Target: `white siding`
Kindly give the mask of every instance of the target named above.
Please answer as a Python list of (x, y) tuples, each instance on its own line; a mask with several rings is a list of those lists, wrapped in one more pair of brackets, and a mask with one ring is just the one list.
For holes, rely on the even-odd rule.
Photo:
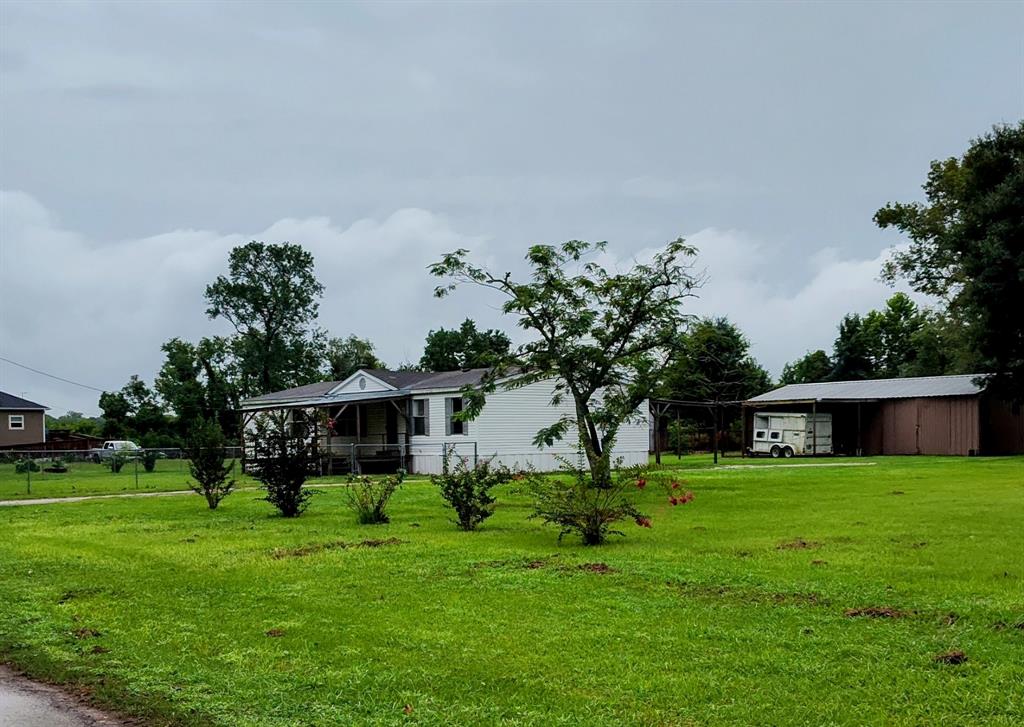
[[(537, 431), (552, 424), (563, 414), (574, 414), (572, 401), (563, 401), (557, 409), (550, 405), (553, 388), (553, 381), (535, 383), (521, 388), (496, 392), (488, 396), (486, 404), (478, 417), (468, 423), (468, 434), (446, 436), (445, 398), (458, 395), (453, 392), (425, 395), (429, 400), (430, 436), (412, 436), (413, 472), (433, 473), (441, 471), (443, 445), (454, 445), (459, 456), (473, 457), (474, 453), (480, 458), (490, 458), (512, 467), (532, 467), (540, 471), (552, 471), (562, 467), (559, 456), (575, 462), (577, 455), (577, 438), (574, 429), (553, 446), (539, 449), (532, 443)], [(648, 462), (648, 427), (646, 418), (639, 416), (637, 421), (624, 424), (613, 452), (613, 459), (622, 458), (625, 466)]]

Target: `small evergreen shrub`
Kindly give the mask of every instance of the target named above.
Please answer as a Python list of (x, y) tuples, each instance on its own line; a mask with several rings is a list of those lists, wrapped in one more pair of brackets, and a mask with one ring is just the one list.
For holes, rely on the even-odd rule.
[(128, 458), (124, 455), (119, 453), (115, 453), (109, 459), (108, 463), (112, 473), (119, 473), (127, 462)]
[(146, 472), (154, 472), (159, 453), (157, 450), (147, 449), (142, 452), (142, 460), (144, 468)]
[(309, 500), (320, 491), (303, 488), (315, 459), (315, 444), (310, 427), (306, 421), (289, 421), (286, 412), (267, 412), (256, 417), (252, 441), (255, 458), (253, 473), (267, 494), (263, 499), (275, 506), (284, 517), (298, 517), (308, 506)]
[(431, 482), (439, 488), (441, 496), (456, 513), (455, 522), (460, 529), (467, 531), (475, 530), (481, 523), (492, 515), (495, 509), (496, 500), (490, 492), (494, 487), (511, 481), (514, 474), (504, 465), (494, 466), (488, 461), (484, 461), (470, 468), (465, 458), (458, 457), (453, 468), (449, 467), (446, 460), (443, 474), (431, 476)]
[[(189, 460), (189, 468), (193, 481), (188, 484), (197, 493), (204, 496), (211, 510), (216, 509), (220, 502), (231, 492), (235, 485), (235, 480), (230, 476), (234, 469), (235, 461), (226, 462), (227, 458), (226, 439), (217, 419), (206, 420), (199, 416), (189, 431), (185, 453)], [(152, 462), (155, 467), (156, 452), (147, 449), (146, 455), (153, 454)], [(147, 471), (152, 471), (149, 461), (144, 457), (144, 465)]]
[(405, 476), (405, 470), (400, 470), (397, 474), (384, 476), (374, 479), (368, 476), (360, 476), (350, 475), (348, 479), (349, 485), (344, 492), (347, 506), (356, 513), (357, 521), (361, 524), (381, 524), (388, 523), (390, 519), (386, 511), (389, 500), (401, 485)]

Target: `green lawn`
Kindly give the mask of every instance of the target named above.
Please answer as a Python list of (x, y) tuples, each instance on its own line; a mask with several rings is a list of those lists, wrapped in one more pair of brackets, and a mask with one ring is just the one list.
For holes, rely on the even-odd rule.
[[(728, 458), (724, 465), (757, 464), (748, 468), (710, 468), (698, 457), (678, 470), (697, 500), (675, 509), (649, 487), (639, 496), (655, 527), (626, 526), (627, 537), (598, 548), (585, 548), (530, 520), (527, 501), (504, 491), (499, 511), (477, 534), (455, 531), (435, 491), (426, 482), (410, 482), (394, 498), (390, 526), (356, 526), (337, 489), (329, 490), (298, 520), (276, 518), (257, 492), (238, 492), (212, 513), (198, 496), (113, 500), (0, 509), (0, 656), (40, 677), (73, 683), (91, 691), (98, 700), (159, 724), (218, 725), (483, 724), (776, 724), (1022, 724), (1024, 710), (1024, 459), (920, 458), (879, 458), (867, 466), (791, 467)], [(847, 609), (895, 608), (896, 618), (845, 615)], [(962, 649), (969, 660), (959, 666), (935, 662), (935, 654)], [(395, 538), (377, 548), (359, 544)]]

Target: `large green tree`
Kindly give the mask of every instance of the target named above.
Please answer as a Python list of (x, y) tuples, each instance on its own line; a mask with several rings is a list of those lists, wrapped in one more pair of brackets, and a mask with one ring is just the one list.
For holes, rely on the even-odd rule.
[(495, 329), (479, 330), (473, 320), (467, 318), (458, 329), (449, 329), (441, 328), (428, 332), (423, 355), (420, 360), (420, 369), (427, 371), (450, 371), (459, 369), (488, 367), (501, 360), (508, 352), (511, 346), (511, 341), (505, 333)]
[(819, 349), (808, 353), (799, 359), (784, 366), (779, 382), (781, 384), (814, 383), (826, 381), (830, 378), (833, 370), (833, 363), (831, 357), (823, 350)]
[(333, 337), (328, 341), (326, 349), (327, 374), (332, 380), (339, 381), (346, 379), (356, 371), (363, 368), (373, 369), (386, 368), (385, 364), (375, 356), (373, 343), (368, 339), (363, 339), (354, 335), (350, 335), (346, 338)]
[(159, 397), (139, 376), (133, 375), (125, 385), (118, 392), (103, 392), (99, 398), (99, 406), (103, 413), (103, 436), (113, 440), (128, 437), (143, 439), (142, 446), (166, 446), (176, 444), (170, 420)]
[(239, 425), (236, 411), (238, 407), (238, 389), (230, 340), (222, 337), (202, 338), (196, 345), (175, 337), (163, 344), (164, 362), (155, 380), (155, 389), (177, 417), (176, 427), (180, 437), (187, 437), (195, 420), (199, 418), (216, 421), (225, 434), (232, 439), (237, 438)]
[(862, 317), (857, 313), (845, 315), (839, 324), (838, 335), (833, 346), (833, 369), (831, 378), (836, 381), (874, 379), (874, 365), (871, 354), (872, 345)]
[(587, 463), (593, 488), (612, 488), (611, 451), (623, 423), (636, 416), (641, 405), (653, 393), (665, 370), (680, 355), (679, 341), (687, 319), (681, 304), (697, 284), (689, 263), (696, 250), (679, 238), (655, 255), (650, 263), (638, 264), (626, 272), (607, 270), (594, 259), (605, 250), (605, 243), (570, 241), (558, 246), (534, 245), (528, 251), (529, 278), (521, 283), (509, 272), (496, 274), (469, 261), (466, 249), (449, 253), (430, 268), (433, 274), (448, 281), (435, 290), (440, 298), (453, 292), (459, 284), (470, 283), (492, 289), (503, 297), (503, 310), (534, 338), (510, 352), (485, 379), (482, 389), (466, 390), (466, 418), (476, 415), (497, 384), (517, 386), (544, 380), (555, 380), (553, 405), (569, 400), (572, 412), (536, 433), (535, 443), (544, 446), (571, 434), (577, 437)]
[(1017, 401), (1024, 401), (1024, 317), (1020, 312), (1024, 304), (1024, 121), (1014, 124), (995, 126), (992, 131), (974, 140), (962, 157), (932, 162), (924, 187), (927, 202), (889, 203), (875, 214), (875, 222), (882, 228), (894, 227), (909, 237), (909, 246), (895, 252), (882, 273), (891, 282), (903, 277), (917, 290), (943, 299), (952, 315), (966, 323), (969, 339), (992, 377), (991, 388)]
[(230, 253), (228, 274), (220, 276), (206, 288), (207, 314), (210, 318), (225, 318), (236, 330), (230, 345), (237, 369), (239, 395), (244, 398), (315, 381), (319, 376), (324, 355), (324, 335), (316, 323), (323, 287), (315, 275), (313, 256), (299, 245), (290, 243), (272, 244), (255, 241), (234, 248)]
[(701, 318), (685, 333), (681, 335), (678, 344), (680, 353), (665, 370), (660, 394), (667, 398), (680, 400), (723, 401), (742, 401), (771, 389), (771, 379), (767, 371), (751, 356), (749, 342), (737, 326), (725, 318)]

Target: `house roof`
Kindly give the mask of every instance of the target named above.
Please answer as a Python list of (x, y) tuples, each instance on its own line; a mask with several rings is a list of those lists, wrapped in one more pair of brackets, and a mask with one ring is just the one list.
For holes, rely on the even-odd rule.
[(7, 410), (38, 410), (40, 411), (47, 410), (49, 407), (0, 391), (0, 409)]
[(261, 395), (241, 402), (242, 407), (246, 409), (273, 408), (271, 404), (287, 404), (291, 406), (322, 406), (352, 402), (404, 397), (418, 391), (435, 390), (458, 390), (464, 386), (478, 384), (488, 369), (479, 368), (446, 372), (392, 371), (384, 369), (360, 369), (365, 373), (395, 387), (393, 391), (334, 394), (329, 393), (342, 383), (338, 381), (316, 383)]
[(980, 394), (984, 387), (974, 382), (985, 375), (979, 374), (962, 375), (918, 377), (797, 384), (790, 384), (750, 399), (746, 403), (757, 404), (811, 401), (856, 401), (926, 397), (968, 396)]

